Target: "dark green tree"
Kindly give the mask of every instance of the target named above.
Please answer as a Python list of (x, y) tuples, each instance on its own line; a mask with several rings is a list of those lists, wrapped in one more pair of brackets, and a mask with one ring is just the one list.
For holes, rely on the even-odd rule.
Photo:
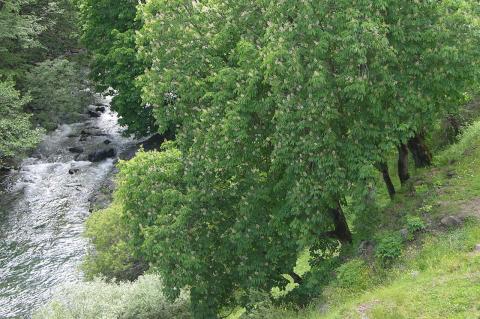
[(145, 61), (137, 58), (135, 44), (135, 33), (142, 25), (142, 21), (136, 19), (136, 7), (139, 1), (123, 0), (119, 1), (109, 0), (78, 0), (79, 5), (82, 37), (83, 42), (92, 56), (91, 74), (100, 93), (110, 88), (117, 92), (112, 102), (112, 107), (120, 116), (120, 124), (127, 126), (127, 132), (139, 135), (148, 135), (156, 132), (156, 127), (151, 107), (142, 103), (139, 89), (135, 86), (134, 79), (142, 73), (146, 66)]
[(23, 106), (29, 101), (29, 97), (21, 97), (19, 92), (15, 89), (12, 81), (0, 81), (0, 167), (16, 157), (23, 155), (38, 143), (42, 134), (42, 130), (32, 128), (30, 120), (30, 116), (23, 111)]

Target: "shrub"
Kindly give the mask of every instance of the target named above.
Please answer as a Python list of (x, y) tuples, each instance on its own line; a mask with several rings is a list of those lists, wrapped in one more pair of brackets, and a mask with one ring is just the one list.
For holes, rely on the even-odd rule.
[(128, 241), (128, 232), (122, 221), (122, 206), (115, 201), (106, 209), (94, 212), (88, 219), (86, 223), (86, 227), (85, 236), (90, 239), (93, 246), (88, 253), (82, 266), (88, 280), (101, 275), (107, 279), (130, 280), (136, 279), (147, 268), (145, 263), (141, 260), (134, 257), (134, 253), (127, 243)]
[(183, 292), (174, 304), (167, 302), (162, 292), (162, 281), (157, 275), (148, 275), (139, 278), (135, 283), (108, 283), (100, 279), (87, 283), (80, 283), (65, 287), (58, 292), (50, 303), (35, 314), (32, 318), (39, 319), (68, 319), (72, 318), (95, 319), (185, 319), (189, 318), (189, 297)]
[(403, 244), (402, 238), (401, 238), (400, 234), (394, 233), (390, 233), (379, 240), (378, 244), (375, 251), (375, 256), (385, 265), (392, 263), (396, 259), (401, 256), (402, 252)]
[(426, 226), (424, 222), (420, 217), (414, 216), (407, 216), (407, 220), (406, 221), (407, 227), (409, 234), (413, 234), (419, 231), (425, 230)]
[(354, 259), (343, 264), (337, 269), (337, 273), (336, 284), (341, 288), (355, 291), (366, 290), (370, 285), (371, 271), (364, 261), (359, 259)]

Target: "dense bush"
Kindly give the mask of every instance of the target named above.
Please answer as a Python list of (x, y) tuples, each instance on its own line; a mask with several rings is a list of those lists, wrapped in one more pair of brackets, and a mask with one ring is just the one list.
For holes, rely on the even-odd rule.
[(148, 319), (190, 319), (188, 297), (185, 293), (181, 293), (179, 299), (174, 303), (167, 302), (162, 293), (162, 281), (158, 276), (152, 275), (140, 277), (135, 283), (108, 283), (100, 279), (87, 283), (81, 283), (65, 287), (56, 294), (53, 301), (34, 315), (36, 319)]
[(123, 211), (121, 205), (115, 202), (109, 207), (103, 210), (94, 212), (87, 220), (85, 234), (90, 240), (93, 246), (87, 255), (82, 266), (87, 279), (93, 279), (94, 277), (101, 276), (108, 279), (127, 280), (133, 280), (143, 273), (146, 268), (146, 264), (140, 260), (134, 257), (134, 253), (128, 244), (129, 236), (126, 226), (123, 222), (122, 217)]
[(337, 275), (336, 279), (336, 283), (338, 287), (350, 290), (356, 291), (363, 290), (369, 287), (371, 283), (372, 272), (365, 262), (365, 261), (359, 259), (355, 259), (341, 265), (336, 271)]
[(415, 233), (425, 229), (426, 227), (425, 223), (420, 217), (416, 216), (407, 216), (406, 222), (407, 226), (407, 231), (408, 229), (409, 234), (413, 235)]
[(29, 97), (21, 97), (19, 92), (14, 87), (13, 82), (7, 81), (0, 81), (0, 166), (7, 160), (24, 153), (35, 146), (40, 139), (42, 131), (38, 129), (33, 129), (30, 120), (30, 116), (23, 112), (23, 106), (29, 101)]
[(47, 60), (38, 64), (30, 70), (26, 77), (25, 84), (32, 98), (31, 102), (28, 105), (29, 110), (33, 113), (33, 120), (48, 130), (56, 128), (58, 124), (74, 121), (79, 119), (79, 117), (88, 103), (93, 101), (91, 94), (86, 91), (86, 84), (84, 81), (84, 72), (79, 65), (62, 58), (51, 60)]
[(390, 233), (380, 238), (375, 250), (375, 255), (384, 265), (388, 265), (401, 256), (403, 248), (403, 239), (399, 233)]

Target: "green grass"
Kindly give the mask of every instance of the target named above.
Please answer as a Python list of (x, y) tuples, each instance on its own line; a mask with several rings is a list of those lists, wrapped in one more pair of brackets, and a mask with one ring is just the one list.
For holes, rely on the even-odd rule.
[[(480, 120), (467, 128), (458, 143), (437, 154), (434, 167), (420, 170), (412, 171), (412, 180), (402, 190), (397, 179), (393, 178), (399, 193), (393, 201), (389, 200), (385, 191), (379, 183), (378, 201), (380, 212), (377, 223), (370, 234), (372, 239), (377, 240), (397, 234), (403, 228), (417, 231), (405, 241), (401, 256), (389, 265), (383, 265), (372, 255), (363, 262), (353, 253), (350, 261), (336, 271), (337, 277), (326, 287), (319, 287), (319, 298), (305, 310), (295, 311), (287, 307), (271, 307), (253, 318), (278, 319), (312, 319), (355, 318), (383, 319), (422, 318), (429, 319), (442, 318), (480, 318), (480, 252), (474, 252), (475, 245), (480, 244), (480, 224), (479, 220), (480, 204)], [(467, 219), (462, 227), (455, 229), (446, 229), (439, 224), (439, 220), (446, 215), (457, 215)], [(394, 178), (394, 162), (392, 158), (390, 172)], [(308, 258), (301, 263), (308, 264)], [(309, 269), (304, 264), (302, 269)]]

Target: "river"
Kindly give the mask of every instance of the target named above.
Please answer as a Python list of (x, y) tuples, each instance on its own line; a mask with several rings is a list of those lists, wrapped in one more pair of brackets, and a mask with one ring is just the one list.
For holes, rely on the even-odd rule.
[[(7, 179), (6, 193), (0, 196), (0, 318), (29, 318), (34, 310), (48, 301), (54, 291), (64, 284), (82, 280), (82, 274), (78, 267), (88, 248), (88, 242), (82, 236), (85, 221), (89, 214), (91, 199), (107, 179), (111, 178), (111, 173), (114, 167), (114, 159), (110, 158), (94, 163), (87, 160), (87, 153), (100, 149), (114, 149), (119, 153), (132, 147), (136, 141), (122, 136), (122, 129), (118, 124), (116, 115), (108, 107), (111, 97), (97, 97), (98, 101), (106, 106), (105, 111), (98, 117), (86, 119), (85, 122), (61, 126), (55, 131), (47, 135), (32, 156), (24, 160), (19, 170), (10, 173)], [(73, 147), (85, 149), (81, 155), (68, 150)]]

